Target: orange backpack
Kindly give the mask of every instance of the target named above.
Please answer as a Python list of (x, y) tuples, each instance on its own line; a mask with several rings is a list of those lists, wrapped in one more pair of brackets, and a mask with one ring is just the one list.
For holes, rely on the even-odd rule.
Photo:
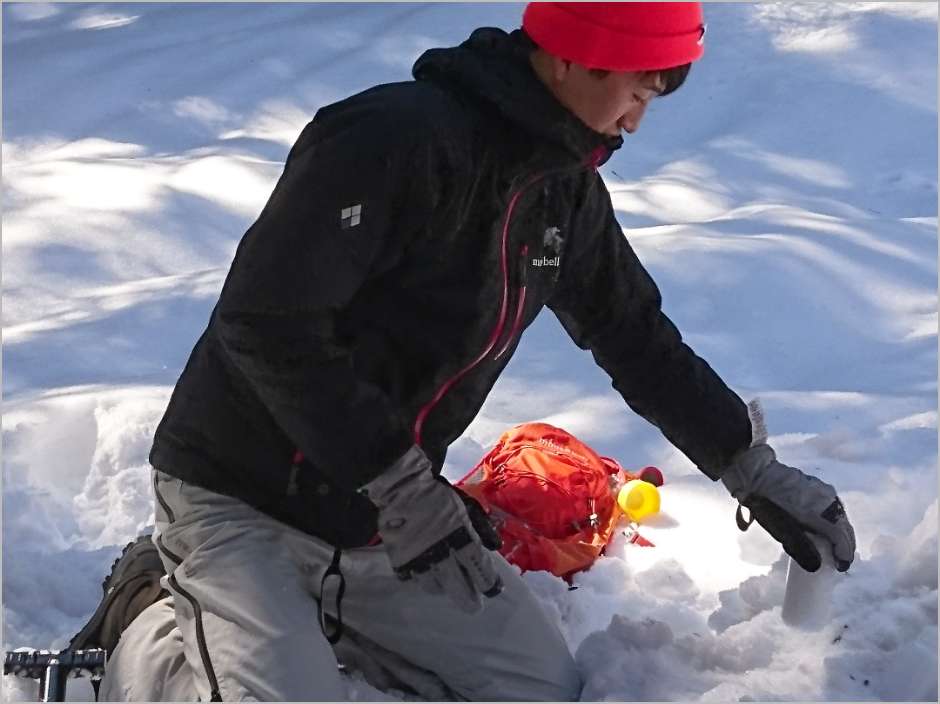
[(524, 570), (545, 570), (567, 579), (574, 573), (590, 567), (609, 543), (622, 512), (615, 498), (618, 487), (637, 476), (625, 471), (614, 459), (600, 456), (589, 447), (564, 430), (545, 423), (523, 423), (503, 433), (496, 445), (457, 485), (480, 502), (498, 529), (503, 541), (500, 552), (507, 560)]

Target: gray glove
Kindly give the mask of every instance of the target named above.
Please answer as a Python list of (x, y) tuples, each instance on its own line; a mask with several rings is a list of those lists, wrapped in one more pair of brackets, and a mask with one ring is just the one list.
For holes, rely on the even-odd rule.
[(483, 608), (482, 596), (493, 597), (501, 592), (502, 584), (494, 558), (484, 547), (470, 520), (463, 501), (449, 485), (435, 478), (431, 470), (431, 462), (419, 446), (415, 445), (388, 470), (361, 488), (378, 508), (378, 528), (393, 568), (401, 580), (414, 579), (428, 592), (445, 594), (464, 610), (472, 613)]
[(739, 527), (744, 530), (755, 520), (783, 545), (786, 552), (806, 570), (812, 572), (818, 570), (821, 563), (819, 551), (806, 533), (818, 534), (831, 544), (835, 565), (839, 571), (846, 571), (854, 558), (856, 546), (854, 530), (833, 487), (815, 477), (778, 462), (772, 448), (765, 443), (759, 443), (737, 454), (733, 462), (721, 476), (722, 481), (733, 497), (750, 510), (750, 520), (745, 522), (739, 511), (738, 518)]

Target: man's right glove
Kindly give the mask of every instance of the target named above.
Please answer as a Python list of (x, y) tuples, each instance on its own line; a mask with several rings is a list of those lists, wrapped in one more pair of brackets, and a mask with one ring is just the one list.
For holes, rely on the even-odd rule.
[(431, 470), (431, 462), (419, 446), (415, 445), (388, 470), (363, 486), (362, 490), (378, 508), (378, 528), (393, 568), (401, 580), (414, 579), (428, 592), (445, 594), (464, 610), (472, 613), (483, 608), (482, 596), (493, 597), (500, 593), (503, 585), (494, 558), (484, 546), (472, 524), (463, 501), (447, 483), (437, 480)]
[[(813, 572), (819, 569), (821, 562), (820, 553), (807, 533), (817, 534), (830, 543), (836, 569), (846, 572), (854, 558), (856, 546), (854, 530), (833, 487), (815, 477), (778, 462), (772, 448), (765, 443), (759, 443), (737, 454), (733, 462), (721, 476), (721, 480), (735, 499), (750, 510), (751, 520), (755, 520), (782, 545), (787, 553), (805, 570)], [(743, 531), (751, 522), (744, 522), (739, 513), (738, 522)]]

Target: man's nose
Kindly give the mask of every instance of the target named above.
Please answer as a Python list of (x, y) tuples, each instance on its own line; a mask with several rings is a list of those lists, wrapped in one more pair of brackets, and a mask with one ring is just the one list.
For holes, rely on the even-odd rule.
[(623, 124), (624, 128), (629, 134), (633, 134), (638, 128), (645, 114), (647, 103), (637, 103), (626, 115)]

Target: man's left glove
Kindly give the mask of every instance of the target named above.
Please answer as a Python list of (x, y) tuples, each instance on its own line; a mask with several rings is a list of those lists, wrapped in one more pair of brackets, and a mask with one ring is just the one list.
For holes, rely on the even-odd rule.
[[(821, 560), (819, 552), (807, 533), (819, 535), (830, 543), (836, 568), (840, 571), (847, 571), (854, 558), (856, 546), (854, 530), (833, 487), (815, 477), (778, 462), (772, 448), (764, 442), (738, 453), (721, 478), (727, 489), (751, 514), (751, 520), (755, 520), (783, 546), (785, 550), (805, 571), (814, 572), (820, 568)], [(739, 513), (739, 526), (745, 530), (750, 521), (744, 522)]]
[(448, 483), (436, 479), (431, 470), (431, 463), (419, 445), (415, 445), (388, 470), (361, 488), (378, 509), (378, 528), (393, 568), (401, 580), (413, 579), (428, 592), (445, 594), (465, 611), (474, 612), (483, 608), (482, 597), (493, 597), (500, 593), (503, 587), (495, 559), (483, 543), (469, 516), (464, 502)]

